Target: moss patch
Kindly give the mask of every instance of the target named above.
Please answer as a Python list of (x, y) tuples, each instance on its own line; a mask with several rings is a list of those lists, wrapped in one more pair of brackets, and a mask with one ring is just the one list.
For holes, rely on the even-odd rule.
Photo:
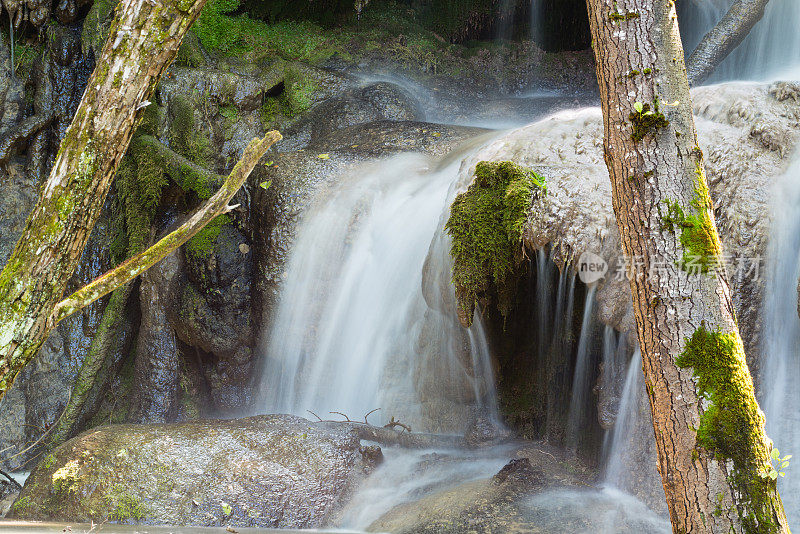
[(711, 216), (711, 211), (713, 207), (704, 173), (698, 164), (693, 198), (690, 204), (690, 209), (684, 210), (677, 201), (665, 201), (667, 211), (662, 216), (662, 229), (672, 232), (680, 231), (680, 242), (683, 248), (683, 256), (679, 265), (684, 270), (691, 273), (707, 273), (714, 270), (719, 263), (722, 247), (720, 240)]
[(231, 223), (231, 218), (224, 214), (217, 217), (210, 222), (185, 244), (185, 249), (186, 253), (196, 258), (207, 258), (210, 254), (219, 235), (223, 226)]
[(122, 522), (131, 520), (136, 521), (140, 521), (147, 516), (147, 511), (137, 496), (132, 495), (125, 493), (123, 488), (119, 486), (114, 486), (111, 490), (104, 498), (110, 510), (108, 520)]
[(669, 126), (669, 122), (663, 113), (659, 111), (658, 101), (656, 101), (651, 109), (650, 104), (638, 102), (634, 104), (634, 110), (630, 113), (629, 118), (633, 126), (632, 137), (634, 141), (640, 142), (648, 135), (659, 129)]
[(773, 501), (777, 498), (775, 482), (764, 475), (771, 465), (764, 429), (765, 419), (757, 403), (741, 339), (736, 332), (725, 333), (709, 330), (702, 324), (687, 342), (683, 351), (676, 360), (676, 365), (683, 368), (691, 367), (696, 380), (699, 395), (710, 403), (702, 413), (697, 434), (698, 445), (715, 454), (720, 461), (733, 460), (733, 468), (730, 481), (735, 489), (741, 496), (738, 500), (737, 512), (747, 532), (765, 534), (777, 531), (772, 512)]
[(470, 325), (477, 298), (485, 295), (490, 288), (498, 289), (498, 309), (506, 317), (510, 310), (510, 294), (513, 289), (513, 274), (521, 255), (522, 230), (534, 196), (546, 192), (545, 179), (534, 172), (508, 161), (500, 162), (480, 162), (476, 167), (475, 179), (466, 192), (459, 194), (451, 207), (451, 213), (445, 227), (452, 238), (451, 254), (454, 260), (452, 281), (456, 287), (460, 318)]

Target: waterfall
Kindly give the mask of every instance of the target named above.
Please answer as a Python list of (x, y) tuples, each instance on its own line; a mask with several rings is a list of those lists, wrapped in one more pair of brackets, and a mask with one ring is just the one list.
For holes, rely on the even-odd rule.
[[(297, 237), (287, 267), (281, 298), (266, 345), (261, 390), (263, 412), (286, 412), (308, 417), (310, 410), (324, 419), (339, 411), (356, 420), (378, 407), (381, 411), (369, 417), (372, 423), (393, 416), (421, 430), (459, 431), (469, 417), (467, 410), (477, 408), (496, 412), (494, 385), (487, 339), (479, 319), (466, 335), (451, 306), (448, 313), (431, 309), (422, 294), (423, 267), (436, 270), (436, 276), (449, 284), (451, 264), (448, 240), (442, 238), (442, 226), (452, 198), (460, 157), (437, 169), (434, 161), (419, 155), (405, 155), (374, 163), (346, 178), (309, 210), (297, 231)], [(433, 258), (425, 262), (430, 250)], [(439, 303), (438, 310), (448, 309)]]
[[(716, 70), (710, 81), (715, 82), (740, 79), (755, 80), (775, 79), (783, 77), (796, 78), (800, 76), (800, 34), (797, 30), (800, 25), (800, 3), (796, 0), (771, 0), (767, 5), (763, 19), (755, 26), (744, 40), (723, 62)], [(684, 0), (680, 5), (680, 26), (687, 57), (705, 35), (726, 13), (733, 0)]]
[(585, 427), (587, 415), (586, 410), (588, 403), (592, 402), (591, 393), (592, 386), (589, 380), (591, 376), (591, 360), (589, 356), (589, 342), (592, 332), (591, 320), (593, 315), (594, 303), (594, 297), (597, 285), (593, 284), (587, 292), (584, 306), (571, 391), (571, 397), (566, 430), (566, 444), (573, 448), (577, 448), (581, 432)]
[(617, 419), (613, 429), (609, 457), (606, 465), (605, 482), (609, 485), (621, 489), (627, 489), (625, 477), (626, 471), (626, 458), (631, 447), (631, 441), (637, 436), (633, 431), (636, 425), (639, 414), (638, 403), (638, 397), (644, 391), (641, 354), (638, 347), (628, 366), (626, 376), (618, 410)]
[[(774, 194), (772, 230), (767, 256), (767, 276), (763, 308), (764, 330), (761, 353), (764, 360), (760, 391), (761, 403), (767, 418), (767, 432), (782, 455), (793, 454), (796, 459), (800, 453), (800, 337), (800, 319), (798, 315), (798, 278), (800, 274), (800, 157), (796, 156), (794, 162), (786, 174), (781, 177)], [(779, 488), (790, 524), (795, 529), (800, 528), (800, 473), (795, 466), (793, 460), (787, 470), (788, 476), (779, 480)]]

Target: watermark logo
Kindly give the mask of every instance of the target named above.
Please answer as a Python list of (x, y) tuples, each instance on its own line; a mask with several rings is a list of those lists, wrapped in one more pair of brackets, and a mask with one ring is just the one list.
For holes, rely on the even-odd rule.
[(578, 262), (578, 276), (583, 283), (588, 285), (598, 281), (604, 277), (609, 268), (607, 262), (601, 257), (591, 252), (585, 251), (580, 255)]

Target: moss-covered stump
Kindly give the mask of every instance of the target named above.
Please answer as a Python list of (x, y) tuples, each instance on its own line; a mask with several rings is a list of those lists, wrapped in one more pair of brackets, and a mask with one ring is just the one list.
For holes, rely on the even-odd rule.
[(87, 432), (65, 443), (43, 459), (32, 473), (12, 510), (12, 516), (20, 519), (94, 522), (111, 521), (130, 523), (221, 526), (225, 525), (265, 527), (312, 528), (322, 526), (367, 467), (359, 450), (359, 439), (353, 431), (342, 428), (331, 428), (288, 415), (268, 415), (236, 420), (218, 420), (166, 425), (114, 425)]
[(492, 289), (496, 290), (499, 310), (506, 317), (510, 311), (510, 301), (514, 287), (514, 273), (522, 258), (522, 231), (533, 199), (546, 193), (545, 180), (533, 171), (509, 161), (478, 163), (475, 170), (475, 179), (466, 192), (457, 196), (451, 207), (451, 214), (445, 227), (452, 238), (451, 254), (454, 260), (453, 277), (458, 303), (459, 320), (466, 326), (471, 325), (475, 305), (479, 298), (486, 297)]

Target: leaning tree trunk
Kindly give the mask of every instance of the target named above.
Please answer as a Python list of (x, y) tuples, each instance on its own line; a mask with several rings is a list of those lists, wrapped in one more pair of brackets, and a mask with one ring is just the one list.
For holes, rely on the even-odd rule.
[(12, 384), (16, 375), (33, 356), (56, 322), (51, 313), (61, 298), (68, 280), (79, 263), (84, 247), (102, 207), (117, 167), (130, 141), (137, 109), (145, 105), (161, 74), (174, 58), (182, 38), (200, 11), (206, 0), (127, 0), (119, 5), (105, 46), (74, 118), (63, 139), (50, 176), (15, 248), (0, 276), (0, 399)]
[(721, 250), (704, 171), (703, 153), (698, 146), (687, 79), (673, 0), (588, 0), (605, 129), (604, 152), (612, 183), (613, 203), (626, 256), (631, 259), (631, 288), (658, 453), (658, 461), (674, 533), (789, 533), (776, 483), (770, 475), (772, 445), (764, 430), (764, 417), (757, 404), (734, 313), (727, 276), (719, 260)]
[(707, 79), (721, 62), (744, 40), (752, 29), (762, 18), (769, 0), (736, 0), (723, 17), (704, 37), (692, 53), (687, 62), (687, 73), (690, 85), (698, 85)]

